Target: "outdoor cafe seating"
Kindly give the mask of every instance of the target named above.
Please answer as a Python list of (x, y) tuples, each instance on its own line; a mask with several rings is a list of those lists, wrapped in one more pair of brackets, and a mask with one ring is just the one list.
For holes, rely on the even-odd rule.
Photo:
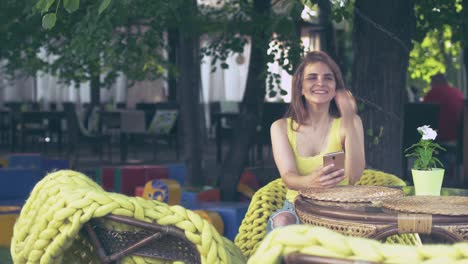
[[(304, 225), (293, 225), (276, 229), (266, 235), (266, 221), (271, 212), (281, 207), (286, 190), (280, 178), (275, 180), (256, 192), (234, 242), (220, 236), (213, 225), (194, 212), (179, 206), (170, 206), (161, 202), (153, 201), (106, 192), (91, 179), (83, 174), (72, 171), (58, 171), (49, 174), (36, 185), (21, 214), (16, 225), (12, 245), (13, 260), (17, 262), (25, 262), (40, 258), (43, 261), (78, 261), (109, 263), (117, 261), (145, 262), (154, 258), (189, 263), (277, 263), (281, 261), (285, 263), (353, 263), (357, 261), (361, 263), (418, 263), (431, 260), (440, 263), (451, 263), (455, 261), (467, 261), (468, 244), (459, 242), (468, 238), (459, 236), (456, 230), (466, 230), (466, 216), (454, 217), (458, 219), (465, 219), (464, 225), (452, 225), (447, 232), (456, 235), (447, 237), (458, 238), (453, 245), (421, 245), (421, 238), (413, 232), (422, 230), (405, 230), (410, 234), (398, 234), (371, 239), (367, 236), (346, 236), (342, 234), (361, 227), (352, 227), (352, 223), (361, 224), (357, 218), (348, 219), (349, 225), (334, 229), (335, 222), (329, 219), (329, 211), (323, 210), (321, 212), (328, 215), (322, 219), (329, 222), (322, 226)], [(391, 191), (396, 192), (411, 188), (396, 176), (375, 170), (366, 170), (360, 181), (353, 188), (361, 185), (364, 189), (383, 186), (395, 186)], [(31, 236), (40, 238), (41, 244), (30, 244)], [(373, 212), (370, 206), (366, 212), (370, 216)], [(377, 224), (371, 218), (368, 224)], [(40, 219), (34, 219), (31, 215), (36, 215)], [(31, 254), (38, 248), (37, 254)], [(435, 217), (436, 221), (443, 219)], [(422, 223), (427, 224), (426, 218)], [(40, 228), (47, 228), (46, 232)]]
[[(367, 169), (356, 186), (343, 186), (343, 191), (339, 188), (323, 189), (322, 194), (304, 192), (294, 201), (299, 218), (307, 225), (294, 225), (275, 229), (266, 235), (266, 227), (268, 216), (282, 206), (286, 191), (281, 179), (276, 180), (256, 192), (236, 238), (235, 243), (249, 259), (249, 263), (276, 263), (282, 261), (286, 263), (357, 263), (421, 263), (425, 261), (437, 263), (453, 263), (467, 260), (468, 238), (468, 190), (443, 188), (440, 196), (413, 196), (415, 189), (394, 175)], [(372, 197), (371, 201), (364, 202), (363, 197), (368, 198)], [(345, 193), (344, 189), (350, 189), (349, 196)]]

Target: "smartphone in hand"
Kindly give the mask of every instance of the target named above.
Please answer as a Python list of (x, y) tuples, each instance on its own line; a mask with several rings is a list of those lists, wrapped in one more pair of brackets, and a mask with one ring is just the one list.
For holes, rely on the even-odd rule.
[(345, 154), (344, 151), (337, 151), (339, 152), (335, 152), (324, 154), (323, 157), (323, 165), (324, 167), (330, 165), (330, 164), (334, 164), (334, 169), (333, 167), (334, 172), (336, 170), (344, 169)]

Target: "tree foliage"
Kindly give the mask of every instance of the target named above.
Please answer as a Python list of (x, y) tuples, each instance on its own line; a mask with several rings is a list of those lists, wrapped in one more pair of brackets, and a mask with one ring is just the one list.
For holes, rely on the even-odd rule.
[(410, 54), (409, 75), (409, 84), (418, 88), (420, 93), (424, 94), (430, 89), (429, 85), (431, 76), (437, 73), (446, 73), (450, 81), (454, 80), (457, 73), (460, 69), (461, 64), (462, 32), (462, 23), (465, 18), (462, 15), (462, 0), (415, 0), (416, 31), (413, 38), (413, 48)]
[[(291, 74), (303, 51), (301, 44), (295, 40), (295, 24), (299, 18), (303, 5), (300, 0), (288, 1), (275, 1), (271, 13), (267, 16), (255, 19), (256, 23), (252, 24), (253, 8), (253, 1), (233, 0), (215, 6), (199, 5), (199, 12), (192, 17), (179, 13), (189, 1), (180, 0), (170, 1), (157, 0), (153, 1), (131, 0), (114, 1), (110, 0), (93, 1), (89, 0), (28, 0), (19, 2), (7, 0), (5, 7), (14, 6), (21, 9), (21, 15), (17, 10), (11, 13), (17, 17), (8, 19), (14, 21), (24, 17), (21, 22), (23, 27), (35, 32), (32, 36), (7, 24), (3, 31), (9, 33), (4, 43), (20, 42), (25, 44), (12, 47), (0, 45), (5, 52), (1, 56), (11, 62), (18, 58), (22, 63), (7, 63), (11, 69), (27, 69), (32, 74), (39, 70), (51, 73), (67, 83), (73, 82), (77, 83), (89, 80), (95, 73), (106, 74), (106, 84), (112, 83), (119, 72), (124, 72), (130, 80), (152, 79), (163, 77), (166, 70), (171, 67), (164, 55), (164, 49), (168, 48), (163, 36), (167, 30), (173, 28), (189, 34), (209, 34), (211, 43), (202, 49), (200, 54), (212, 56), (213, 67), (219, 60), (222, 69), (228, 68), (226, 60), (232, 53), (241, 53), (249, 38), (255, 38), (260, 34), (269, 34), (272, 45), (267, 63), (277, 62), (282, 68)], [(278, 85), (280, 81), (280, 74), (265, 72), (261, 77), (269, 80), (270, 95), (274, 96), (277, 92), (286, 93)], [(37, 56), (40, 48), (46, 50), (47, 54), (58, 59), (49, 61)], [(267, 28), (262, 32), (255, 32), (259, 28)], [(29, 39), (35, 43), (24, 41)]]
[(447, 73), (448, 77), (453, 80), (453, 77), (460, 68), (461, 66), (461, 49), (460, 42), (453, 42), (451, 26), (445, 25), (442, 30), (436, 29), (429, 31), (421, 42), (414, 41), (414, 45), (410, 55), (410, 62), (408, 71), (410, 75), (409, 84), (419, 88), (419, 92), (425, 94), (430, 89), (429, 85), (431, 76), (438, 73)]
[[(124, 72), (130, 80), (154, 79), (162, 77), (168, 64), (163, 51), (166, 46), (163, 33), (171, 22), (167, 14), (174, 14), (183, 1), (96, 1), (86, 0), (78, 1), (74, 0), (66, 1), (30, 1), (10, 1), (7, 7), (16, 8), (9, 20), (19, 22), (7, 24), (4, 28), (5, 39), (0, 46), (2, 51), (0, 56), (8, 61), (7, 66), (10, 72), (16, 69), (25, 69), (33, 75), (38, 69), (57, 76), (64, 82), (77, 84), (89, 80), (95, 75), (105, 74), (105, 84), (111, 84), (119, 72)], [(44, 50), (50, 58), (45, 58), (39, 55), (39, 50)], [(43, 12), (42, 23), (41, 17), (37, 12)], [(19, 24), (21, 28), (16, 28), (14, 24)], [(30, 10), (37, 10), (36, 14)]]

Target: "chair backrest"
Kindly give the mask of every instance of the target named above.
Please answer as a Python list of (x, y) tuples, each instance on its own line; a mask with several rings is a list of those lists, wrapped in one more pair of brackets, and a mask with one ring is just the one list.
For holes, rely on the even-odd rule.
[(84, 135), (89, 134), (83, 126), (78, 117), (78, 114), (75, 107), (75, 104), (71, 102), (67, 102), (63, 103), (63, 105), (64, 110), (67, 123), (67, 130), (69, 134), (70, 138), (73, 143), (78, 143), (78, 142), (80, 135)]
[(119, 102), (116, 104), (116, 108), (119, 109), (126, 109), (127, 107), (127, 106), (126, 102)]
[(72, 142), (76, 142), (78, 138), (78, 133), (79, 127), (78, 123), (79, 121), (77, 115), (76, 116), (75, 104), (70, 102), (64, 102), (63, 105), (63, 109), (65, 113), (67, 128), (68, 133)]
[(146, 127), (149, 127), (152, 121), (157, 110), (164, 110), (179, 109), (177, 102), (169, 101), (165, 102), (151, 103), (138, 103), (136, 104), (136, 108), (137, 110), (141, 110), (145, 112), (145, 117)]
[(23, 103), (21, 102), (5, 102), (4, 105), (8, 108), (15, 112), (19, 112), (23, 109), (22, 108)]
[(44, 114), (40, 112), (30, 111), (26, 111), (28, 112), (23, 112), (19, 113), (20, 120), (19, 120), (22, 127), (22, 129), (28, 130), (29, 129), (33, 129), (31, 130), (38, 129), (44, 129), (46, 128), (45, 124), (45, 120), (47, 120), (46, 116), (44, 116)]
[(209, 105), (209, 110), (211, 125), (215, 125), (215, 121), (214, 114), (221, 112), (220, 111), (220, 103), (218, 102), (210, 102)]
[[(187, 238), (183, 230), (173, 226), (165, 226), (154, 223), (145, 222), (128, 217), (115, 215), (107, 215), (100, 219), (92, 220), (86, 223), (83, 229), (90, 241), (96, 251), (102, 263), (107, 263), (111, 255), (119, 254), (118, 260), (131, 255), (153, 258), (161, 258), (167, 260), (182, 261), (186, 263), (201, 263), (200, 253), (198, 251), (196, 245)], [(119, 231), (108, 227), (118, 226), (123, 229), (132, 229), (135, 231)], [(149, 239), (150, 236), (155, 239)], [(160, 238), (157, 240), (158, 234)]]
[(153, 119), (150, 124), (148, 130), (150, 133), (154, 133), (160, 135), (168, 135), (174, 132), (177, 122), (178, 115), (179, 113), (177, 109), (163, 109), (159, 110), (156, 110)]
[(219, 101), (220, 108), (220, 112), (225, 113), (239, 113), (240, 109), (238, 108), (240, 107), (239, 102), (233, 101), (221, 101), (220, 103)]

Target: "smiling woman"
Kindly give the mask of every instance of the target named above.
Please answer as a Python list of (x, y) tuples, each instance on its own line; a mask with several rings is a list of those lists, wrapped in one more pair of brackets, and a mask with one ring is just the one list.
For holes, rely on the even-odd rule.
[(305, 98), (307, 102), (313, 102), (313, 104), (308, 104), (313, 107), (317, 104), (329, 104), (335, 95), (336, 93), (336, 83), (335, 78), (333, 74), (327, 64), (320, 62), (315, 63), (307, 65), (305, 68), (304, 73), (305, 76), (303, 84), (302, 93)]
[[(292, 101), (286, 118), (280, 119), (273, 123), (271, 127), (271, 135), (274, 158), (283, 181), (288, 190), (283, 208), (271, 215), (267, 229), (300, 222), (294, 210), (293, 202), (299, 190), (311, 188), (329, 188), (355, 182), (360, 178), (365, 165), (363, 133), (362, 121), (356, 113), (356, 104), (350, 92), (346, 90), (340, 69), (334, 61), (324, 52), (315, 51), (307, 54), (293, 76)], [(334, 163), (324, 166), (323, 161), (323, 156), (330, 152), (345, 151), (344, 169), (336, 167)]]

